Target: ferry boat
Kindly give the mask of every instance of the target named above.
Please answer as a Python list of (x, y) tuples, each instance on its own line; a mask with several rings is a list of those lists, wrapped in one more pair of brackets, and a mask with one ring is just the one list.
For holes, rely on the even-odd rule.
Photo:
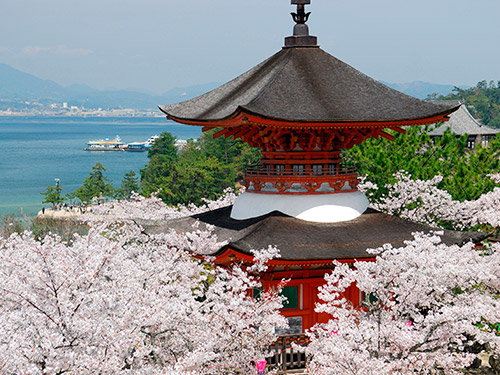
[(160, 138), (160, 136), (156, 135), (154, 135), (150, 137), (145, 143), (148, 148), (152, 147), (152, 145), (156, 139)]
[(146, 143), (144, 142), (133, 142), (126, 145), (123, 148), (124, 151), (139, 152), (143, 151), (147, 151), (151, 146), (146, 145)]
[(124, 151), (138, 152), (142, 151), (146, 151), (150, 148), (151, 148), (154, 141), (159, 138), (158, 134), (150, 137), (147, 141), (143, 142), (134, 142), (130, 143), (123, 148)]
[(83, 149), (86, 151), (130, 151), (134, 152), (141, 151), (146, 151), (151, 148), (154, 141), (160, 137), (157, 135), (152, 136), (144, 142), (134, 142), (127, 144), (123, 143), (120, 137), (117, 135), (115, 139), (111, 140), (107, 138), (99, 140), (95, 140), (89, 141), (86, 148)]
[(95, 140), (89, 141), (86, 148), (83, 149), (86, 151), (122, 151), (126, 145), (122, 142), (121, 138), (117, 135), (112, 141), (107, 138), (100, 140)]

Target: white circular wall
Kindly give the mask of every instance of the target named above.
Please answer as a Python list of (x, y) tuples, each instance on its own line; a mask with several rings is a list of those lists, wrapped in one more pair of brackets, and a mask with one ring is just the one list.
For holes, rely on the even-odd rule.
[(359, 216), (367, 209), (369, 204), (365, 195), (358, 191), (350, 192), (327, 194), (294, 195), (292, 194), (266, 194), (246, 192), (238, 196), (233, 206), (231, 214), (231, 218), (241, 220), (261, 216), (274, 211), (279, 211), (290, 216), (306, 221), (328, 223), (352, 220)]

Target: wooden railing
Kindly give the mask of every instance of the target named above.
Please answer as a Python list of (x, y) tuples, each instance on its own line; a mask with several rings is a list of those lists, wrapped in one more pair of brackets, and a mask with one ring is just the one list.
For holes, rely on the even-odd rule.
[(331, 171), (327, 168), (323, 168), (322, 170), (315, 170), (311, 168), (306, 168), (298, 170), (289, 169), (269, 168), (271, 169), (263, 168), (247, 168), (246, 175), (250, 177), (295, 177), (302, 178), (318, 176), (342, 176), (356, 174), (356, 169), (353, 167), (344, 167), (342, 168), (337, 168), (333, 171)]
[(306, 367), (306, 354), (293, 348), (292, 343), (294, 343), (300, 346), (306, 346), (308, 342), (307, 336), (303, 334), (298, 334), (296, 335), (287, 335), (279, 336), (278, 340), (269, 347), (270, 351), (275, 354), (267, 359), (269, 364), (272, 369), (279, 369), (278, 374), (284, 374), (287, 370), (298, 369), (302, 369)]

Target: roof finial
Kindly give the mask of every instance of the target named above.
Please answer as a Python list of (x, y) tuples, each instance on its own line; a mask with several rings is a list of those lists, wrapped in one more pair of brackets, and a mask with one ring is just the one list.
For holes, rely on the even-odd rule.
[(296, 4), (297, 6), (297, 12), (295, 13), (291, 13), (293, 20), (298, 24), (305, 24), (309, 18), (310, 12), (306, 13), (305, 12), (305, 6), (306, 4), (310, 4), (310, 0), (292, 0), (291, 3), (292, 5)]
[(309, 29), (306, 23), (310, 15), (310, 12), (305, 13), (305, 5), (310, 4), (310, 0), (291, 0), (291, 5), (297, 5), (297, 9), (296, 13), (292, 12), (291, 14), (293, 19), (296, 24), (294, 27), (293, 36), (285, 38), (285, 47), (306, 47), (304, 46), (313, 47), (317, 47), (317, 38), (313, 36), (309, 36)]

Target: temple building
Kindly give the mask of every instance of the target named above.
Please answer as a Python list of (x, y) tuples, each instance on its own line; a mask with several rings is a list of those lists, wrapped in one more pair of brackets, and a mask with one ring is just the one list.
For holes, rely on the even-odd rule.
[[(284, 278), (290, 279), (283, 292), (289, 299), (281, 312), (290, 320), (290, 333), (300, 333), (327, 318), (315, 312), (314, 307), (318, 301), (317, 288), (324, 283), (324, 275), (333, 268), (332, 261), (352, 263), (356, 260), (374, 261), (374, 257), (365, 250), (378, 247), (386, 243), (399, 247), (412, 238), (412, 232), (429, 232), (434, 229), (369, 209), (366, 196), (357, 189), (358, 178), (354, 169), (345, 167), (340, 152), (373, 137), (394, 138), (388, 131), (404, 133), (404, 127), (429, 124), (445, 121), (460, 107), (460, 103), (432, 103), (413, 98), (388, 87), (360, 72), (321, 49), (315, 36), (310, 36), (306, 22), (309, 16), (304, 9), (311, 0), (291, 0), (298, 10), (292, 14), (295, 24), (292, 36), (286, 37), (283, 48), (274, 55), (231, 81), (199, 97), (173, 105), (159, 106), (167, 118), (186, 125), (201, 126), (203, 131), (218, 128), (213, 137), (240, 139), (262, 150), (261, 166), (246, 171), (246, 192), (240, 195), (232, 206), (185, 218), (156, 223), (146, 229), (152, 233), (174, 229), (180, 232), (190, 232), (195, 221), (215, 226), (215, 233), (220, 240), (227, 240), (228, 244), (212, 254), (217, 264), (228, 265), (234, 262), (252, 264), (251, 250), (275, 245), (281, 250), (281, 257), (270, 262), (269, 270), (261, 276), (264, 288), (271, 288)], [(449, 244), (482, 240), (484, 233), (444, 231), (443, 241)], [(347, 297), (357, 306), (362, 298), (357, 290), (351, 290)]]
[(430, 138), (437, 138), (442, 137), (443, 133), (448, 129), (458, 136), (467, 135), (467, 148), (474, 149), (476, 145), (482, 145), (483, 147), (487, 147), (492, 139), (496, 138), (500, 130), (481, 124), (473, 117), (464, 104), (462, 104), (458, 109), (458, 110), (451, 114), (449, 121), (438, 126), (429, 132)]

